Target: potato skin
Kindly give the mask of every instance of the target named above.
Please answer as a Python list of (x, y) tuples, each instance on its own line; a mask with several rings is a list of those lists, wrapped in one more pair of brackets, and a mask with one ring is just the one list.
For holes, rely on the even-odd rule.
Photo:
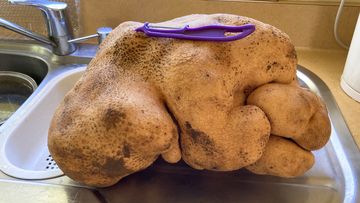
[[(95, 84), (87, 81), (96, 81), (99, 76), (113, 77), (111, 71), (101, 73), (94, 69), (93, 74), (87, 74), (87, 80), (82, 79), (76, 85), (66, 96), (64, 100), (57, 109), (52, 120), (49, 131), (48, 147), (52, 156), (64, 173), (71, 178), (86, 185), (101, 187), (111, 186), (124, 177), (133, 173), (144, 169), (151, 165), (159, 155), (163, 154), (165, 160), (173, 163), (179, 161), (181, 157), (178, 141), (178, 132), (176, 126), (160, 100), (156, 95), (156, 90), (150, 86), (145, 86), (142, 81), (121, 80), (122, 84), (129, 84), (109, 91), (105, 90), (110, 86), (93, 86), (103, 82), (98, 80)], [(118, 82), (112, 81), (113, 86)]]
[[(264, 113), (258, 107), (254, 106), (246, 105), (233, 110), (229, 114), (227, 118), (228, 121), (224, 127), (219, 129), (214, 128), (207, 131), (202, 131), (196, 126), (187, 121), (182, 127), (183, 131), (181, 138), (182, 157), (185, 162), (192, 167), (198, 169), (205, 169), (219, 171), (230, 171), (239, 169), (253, 163), (261, 157), (262, 155), (270, 135), (270, 124)], [(225, 128), (227, 133), (223, 133)]]
[(291, 138), (302, 147), (308, 150), (315, 150), (319, 149), (325, 145), (329, 139), (331, 132), (331, 126), (326, 107), (319, 97), (309, 90), (298, 86), (299, 85), (291, 85), (275, 83), (269, 83), (258, 88), (251, 93), (247, 99), (247, 104), (255, 105), (261, 108), (266, 114), (271, 124), (271, 134), (284, 137)]
[(245, 168), (253, 173), (263, 175), (269, 175), (282, 177), (289, 178), (303, 175), (307, 171), (313, 166), (315, 160), (313, 154), (310, 152), (305, 150), (292, 141), (288, 139), (281, 137), (271, 135), (266, 147), (265, 151), (262, 157), (253, 164), (251, 164)]
[[(96, 56), (90, 63), (85, 73), (75, 86), (67, 95), (55, 113), (49, 130), (48, 145), (50, 151), (61, 170), (72, 179), (91, 186), (104, 187), (112, 185), (124, 177), (148, 167), (161, 155), (168, 163), (174, 163), (182, 159), (193, 168), (221, 171), (236, 170), (254, 163), (260, 159), (267, 148), (270, 132), (276, 132), (280, 135), (289, 136), (303, 146), (312, 149), (322, 146), (326, 141), (327, 128), (326, 111), (311, 93), (304, 93), (307, 102), (303, 102), (287, 88), (295, 86), (297, 57), (294, 47), (287, 35), (273, 26), (246, 17), (224, 14), (190, 15), (164, 22), (158, 25), (176, 27), (184, 25), (195, 27), (213, 24), (237, 26), (250, 23), (255, 25), (256, 30), (244, 39), (228, 42), (196, 41), (148, 37), (143, 33), (134, 31), (144, 23), (134, 22), (124, 22), (114, 29), (102, 44)], [(261, 86), (271, 82), (283, 83), (276, 97), (261, 91)], [(265, 108), (268, 101), (276, 104), (278, 98), (281, 98), (285, 108)], [(297, 112), (292, 111), (291, 104), (294, 100), (297, 111), (303, 111), (302, 117), (297, 117)], [(322, 130), (317, 124), (325, 126), (325, 132), (317, 133)], [(286, 150), (288, 145), (284, 144), (279, 151)], [(291, 130), (286, 126), (286, 122), (291, 123)], [(285, 98), (290, 91), (289, 97), (292, 101)], [(308, 119), (315, 122), (307, 124)], [(280, 120), (273, 119), (280, 115)], [(288, 119), (289, 113), (294, 115)], [(293, 129), (300, 128), (301, 132)]]

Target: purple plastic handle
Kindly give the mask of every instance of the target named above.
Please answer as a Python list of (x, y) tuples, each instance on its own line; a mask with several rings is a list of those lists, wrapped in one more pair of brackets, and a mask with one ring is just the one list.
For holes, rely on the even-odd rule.
[[(239, 26), (212, 25), (202, 26), (203, 27), (190, 28), (188, 24), (184, 27), (179, 29), (162, 29), (153, 28), (148, 24), (150, 23), (146, 23), (141, 27), (138, 28), (134, 31), (143, 32), (148, 36), (153, 37), (173, 38), (180, 39), (194, 40), (205, 41), (222, 41), (222, 42), (238, 40), (243, 38), (249, 35), (255, 31), (255, 25), (251, 24), (247, 24)], [(225, 36), (226, 32), (238, 33), (240, 34), (229, 36)]]

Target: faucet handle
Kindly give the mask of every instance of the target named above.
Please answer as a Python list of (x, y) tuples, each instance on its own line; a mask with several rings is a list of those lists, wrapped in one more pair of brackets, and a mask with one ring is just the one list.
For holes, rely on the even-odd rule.
[(96, 38), (98, 38), (98, 44), (100, 45), (110, 33), (112, 30), (112, 28), (110, 27), (101, 27), (97, 29), (97, 34), (90, 35), (74, 39), (72, 39), (67, 42), (72, 43), (79, 43), (85, 41), (89, 39)]
[(67, 8), (67, 4), (64, 2), (57, 2), (45, 0), (7, 0), (11, 3), (17, 5), (22, 5), (39, 7), (46, 10), (61, 11), (66, 9)]

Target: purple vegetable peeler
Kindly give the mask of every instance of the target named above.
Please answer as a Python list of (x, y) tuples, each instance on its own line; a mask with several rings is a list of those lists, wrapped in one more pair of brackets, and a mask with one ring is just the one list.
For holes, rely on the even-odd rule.
[[(149, 23), (145, 23), (142, 27), (137, 28), (135, 31), (140, 32), (144, 32), (147, 36), (154, 37), (172, 38), (181, 39), (193, 40), (204, 41), (222, 41), (222, 42), (238, 40), (243, 38), (249, 35), (255, 31), (255, 25), (251, 24), (247, 24), (239, 26), (212, 25), (202, 26), (203, 27), (190, 28), (188, 24), (184, 28), (179, 28), (156, 26), (150, 26)], [(239, 34), (226, 36), (225, 33), (237, 33)]]

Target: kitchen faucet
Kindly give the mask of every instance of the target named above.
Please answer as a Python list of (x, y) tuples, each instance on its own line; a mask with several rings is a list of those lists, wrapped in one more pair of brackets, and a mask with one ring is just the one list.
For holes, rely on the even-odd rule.
[(33, 6), (39, 9), (43, 12), (45, 18), (48, 34), (48, 38), (33, 32), (23, 27), (11, 22), (4, 19), (0, 18), (0, 26), (38, 41), (51, 46), (54, 53), (58, 55), (68, 55), (76, 51), (77, 47), (76, 43), (92, 38), (98, 38), (100, 44), (111, 31), (113, 29), (106, 27), (102, 27), (97, 30), (97, 34), (87, 36), (75, 39), (72, 39), (72, 35), (70, 31), (70, 25), (66, 18), (65, 9), (67, 8), (67, 4), (63, 2), (56, 2), (45, 0), (9, 0), (10, 3), (17, 5)]

